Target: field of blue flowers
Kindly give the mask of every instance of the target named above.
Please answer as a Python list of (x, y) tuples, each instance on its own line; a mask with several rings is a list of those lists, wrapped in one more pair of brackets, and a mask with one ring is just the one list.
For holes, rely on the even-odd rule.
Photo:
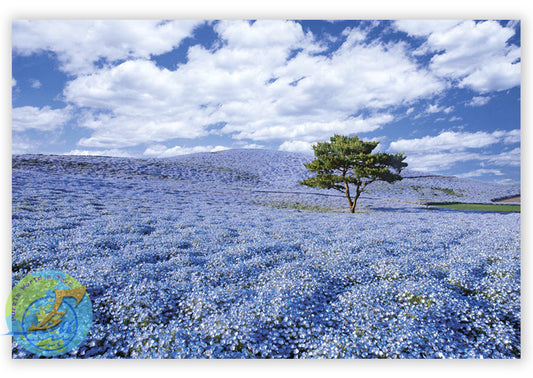
[[(12, 183), (12, 257), (13, 285), (33, 270), (61, 270), (86, 285), (93, 305), (94, 323), (85, 342), (64, 357), (89, 358), (520, 358), (520, 214), (433, 210), (421, 205), (428, 201), (489, 202), (493, 198), (519, 194), (519, 186), (504, 186), (440, 176), (424, 176), (408, 171), (405, 179), (393, 185), (374, 183), (360, 199), (356, 214), (349, 214), (345, 198), (339, 192), (319, 191), (297, 185), (307, 174), (303, 163), (310, 158), (299, 154), (254, 150), (234, 150), (164, 159), (135, 159), (100, 157), (27, 155), (13, 156)], [(13, 342), (13, 358), (35, 358)]]

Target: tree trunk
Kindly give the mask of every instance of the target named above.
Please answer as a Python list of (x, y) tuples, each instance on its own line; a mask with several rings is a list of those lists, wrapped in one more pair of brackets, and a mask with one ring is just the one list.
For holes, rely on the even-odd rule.
[(350, 212), (353, 212), (354, 207), (355, 208), (354, 204), (351, 199), (349, 195), (347, 193), (347, 197), (346, 195), (349, 204)]
[(354, 213), (355, 211), (356, 204), (358, 199), (360, 195), (360, 193), (358, 190), (353, 200), (353, 204), (350, 206), (352, 206), (350, 210), (351, 210), (351, 213)]
[(355, 212), (355, 209), (357, 201), (361, 193), (364, 188), (364, 186), (362, 190), (360, 185), (359, 183), (356, 187), (356, 193), (353, 199), (353, 201), (350, 201), (350, 212), (353, 213)]
[(350, 193), (349, 187), (347, 182), (344, 182), (345, 187), (345, 191), (346, 197), (348, 201), (351, 214), (352, 212), (353, 214), (355, 206), (354, 205), (351, 198)]

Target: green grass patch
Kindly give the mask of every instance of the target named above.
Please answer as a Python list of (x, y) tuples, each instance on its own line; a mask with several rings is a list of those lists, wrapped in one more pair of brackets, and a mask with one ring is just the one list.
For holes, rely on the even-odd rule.
[(433, 187), (430, 189), (442, 192), (448, 195), (460, 197), (464, 197), (464, 195), (456, 192), (452, 189), (446, 188), (439, 188)]
[(304, 204), (297, 202), (278, 202), (276, 203), (268, 203), (264, 204), (264, 205), (280, 209), (293, 209), (310, 211), (327, 213), (332, 212), (339, 212), (342, 210), (332, 208), (315, 205)]
[(458, 210), (483, 211), (492, 212), (509, 212), (520, 213), (520, 205), (491, 204), (469, 203), (462, 203), (458, 202), (450, 203), (437, 203), (433, 202), (431, 203), (427, 203), (428, 206), (443, 208), (453, 209)]

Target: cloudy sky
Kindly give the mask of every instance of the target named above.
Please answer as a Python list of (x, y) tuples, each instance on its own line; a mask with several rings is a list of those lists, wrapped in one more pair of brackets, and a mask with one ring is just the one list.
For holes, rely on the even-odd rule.
[(261, 148), (312, 153), (312, 143), (327, 140), (333, 133), (356, 135), (364, 139), (379, 140), (381, 151), (406, 153), (410, 169), (493, 182), (518, 183), (520, 179), (520, 23), (516, 21), (287, 21), (277, 20), (237, 21), (73, 21), (15, 20), (12, 25), (12, 153), (86, 154), (141, 157), (163, 157), (233, 148)]

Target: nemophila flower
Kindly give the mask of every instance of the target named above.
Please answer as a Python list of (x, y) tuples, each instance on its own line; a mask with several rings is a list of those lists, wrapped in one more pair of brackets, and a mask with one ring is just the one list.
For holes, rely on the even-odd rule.
[[(361, 199), (362, 214), (343, 213), (344, 197), (321, 195), (296, 183), (307, 174), (300, 155), (264, 151), (261, 158), (247, 150), (157, 160), (57, 156), (13, 157), (18, 167), (13, 169), (13, 284), (32, 271), (50, 269), (65, 271), (86, 285), (93, 305), (94, 323), (86, 340), (67, 357), (100, 358), (512, 358), (520, 355), (520, 214), (493, 214), (429, 211), (414, 204), (376, 199), (403, 200), (415, 203), (436, 192), (441, 200), (464, 195), (460, 201), (481, 202), (512, 193), (513, 188), (439, 177), (420, 179), (415, 185), (408, 180), (378, 188)], [(25, 358), (33, 356), (13, 344), (13, 358)], [(262, 164), (268, 156), (271, 165)]]

